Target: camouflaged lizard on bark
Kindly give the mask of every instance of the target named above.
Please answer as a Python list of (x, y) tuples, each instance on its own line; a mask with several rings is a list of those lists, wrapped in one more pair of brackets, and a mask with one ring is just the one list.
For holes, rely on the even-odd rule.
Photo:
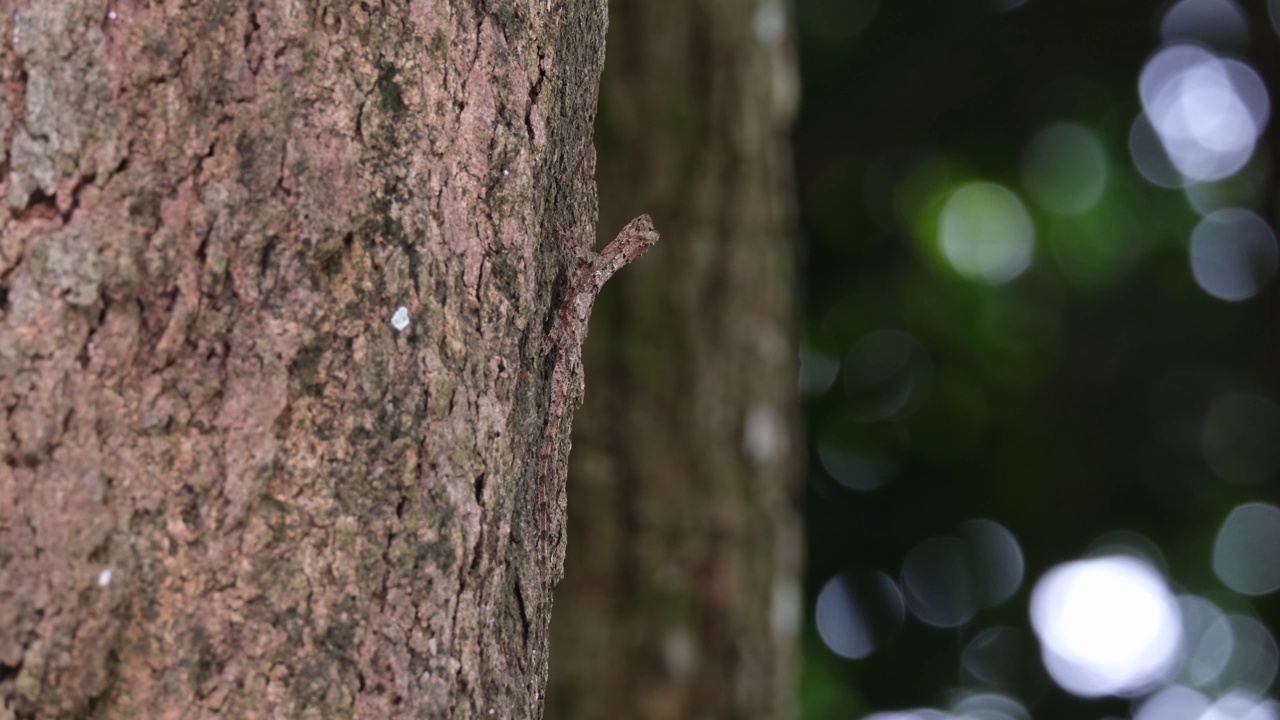
[(580, 265), (571, 278), (563, 301), (556, 313), (551, 330), (541, 347), (544, 355), (556, 351), (551, 384), (551, 396), (539, 461), (539, 500), (541, 504), (541, 558), (544, 569), (550, 572), (547, 544), (550, 531), (550, 490), (562, 488), (567, 472), (567, 462), (559, 460), (562, 454), (566, 456), (571, 445), (567, 432), (564, 441), (559, 448), (556, 441), (568, 408), (581, 402), (584, 390), (584, 378), (581, 357), (589, 320), (596, 299), (605, 282), (619, 270), (640, 256), (659, 240), (649, 215), (642, 215), (629, 222), (600, 253), (588, 252), (580, 256)]

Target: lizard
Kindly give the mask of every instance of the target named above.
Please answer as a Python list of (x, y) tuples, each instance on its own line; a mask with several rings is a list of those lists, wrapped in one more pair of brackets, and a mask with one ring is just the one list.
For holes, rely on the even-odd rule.
[[(562, 487), (568, 463), (557, 463), (557, 440), (563, 419), (571, 407), (581, 402), (585, 385), (582, 364), (582, 347), (587, 334), (587, 327), (595, 301), (604, 284), (620, 269), (639, 257), (660, 239), (649, 215), (640, 215), (625, 226), (601, 252), (579, 251), (579, 265), (569, 281), (563, 300), (555, 313), (550, 330), (542, 346), (542, 356), (556, 352), (551, 380), (551, 392), (545, 428), (540, 451), (538, 477), (541, 508), (541, 559), (543, 567), (550, 577), (549, 556), (547, 548), (550, 525), (549, 487)], [(570, 442), (566, 437), (565, 446), (567, 452)]]

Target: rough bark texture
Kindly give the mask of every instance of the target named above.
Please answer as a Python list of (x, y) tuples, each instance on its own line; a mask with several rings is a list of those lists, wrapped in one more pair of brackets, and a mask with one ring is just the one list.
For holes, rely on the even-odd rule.
[(605, 289), (588, 340), (586, 402), (578, 415), (570, 480), (570, 540), (565, 583), (559, 588), (553, 628), (551, 718), (783, 718), (790, 715), (792, 641), (801, 615), (796, 478), (794, 347), (790, 337), (794, 260), (790, 237), (788, 128), (795, 95), (783, 6), (770, 0), (613, 0), (599, 127), (602, 230), (607, 231), (637, 211), (651, 212), (663, 239), (651, 254)]
[[(560, 568), (539, 567), (536, 459), (547, 404), (547, 366), (539, 351), (557, 288), (595, 222), (592, 133), (605, 20), (602, 0), (403, 0), (324, 2), (296, 0), (0, 0), (0, 606), (0, 718), (537, 717), (546, 676), (549, 588)], [(401, 305), (411, 321), (402, 332), (389, 322)]]

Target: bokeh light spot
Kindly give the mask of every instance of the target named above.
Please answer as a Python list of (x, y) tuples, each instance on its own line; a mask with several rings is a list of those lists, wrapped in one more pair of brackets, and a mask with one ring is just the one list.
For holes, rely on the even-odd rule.
[(833, 577), (824, 585), (817, 598), (815, 610), (815, 619), (820, 637), (831, 651), (843, 657), (854, 659), (865, 658), (884, 645), (901, 626), (905, 616), (902, 597), (895, 583), (886, 575), (877, 571), (840, 573)]
[(1030, 198), (1047, 211), (1060, 215), (1075, 215), (1085, 212), (1097, 204), (1106, 187), (1108, 172), (1106, 152), (1096, 134), (1084, 126), (1072, 123), (1059, 123), (1043, 129), (1032, 139), (1024, 152), (1022, 162), (1022, 179)]
[(1183, 623), (1184, 653), (1179, 677), (1191, 685), (1199, 687), (1209, 686), (1217, 681), (1223, 673), (1234, 652), (1234, 635), (1224, 613), (1212, 603), (1200, 597), (1185, 595), (1178, 598)]
[(1264, 700), (1250, 693), (1236, 691), (1230, 693), (1219, 699), (1201, 716), (1201, 720), (1277, 720), (1278, 705), (1273, 701)]
[(963, 185), (950, 196), (940, 213), (939, 242), (943, 255), (955, 270), (964, 277), (994, 285), (1003, 284), (1021, 275), (1030, 265), (1033, 253), (1034, 228), (1030, 215), (1017, 195), (1001, 185), (978, 181)]
[(1174, 45), (1162, 49), (1148, 61), (1141, 74), (1139, 88), (1144, 111), (1174, 167), (1187, 179), (1198, 181), (1218, 180), (1238, 172), (1252, 156), (1257, 140), (1269, 118), (1270, 104), (1265, 85), (1255, 70), (1240, 61), (1219, 58), (1204, 48), (1192, 45)]
[(1269, 183), (1269, 160), (1264, 156), (1256, 155), (1239, 173), (1217, 181), (1188, 183), (1182, 189), (1190, 205), (1199, 215), (1204, 216), (1218, 210), (1235, 207), (1254, 208), (1263, 206), (1265, 193)]
[(913, 548), (904, 559), (902, 571), (902, 584), (907, 605), (914, 615), (926, 624), (945, 628), (956, 627), (972, 619), (978, 608), (973, 579), (970, 570), (966, 544), (957, 537), (941, 536), (926, 539)]
[(799, 352), (799, 389), (802, 395), (808, 396), (817, 395), (827, 391), (834, 384), (839, 368), (839, 361), (807, 346), (801, 346)]
[(954, 703), (951, 708), (952, 715), (963, 720), (1030, 720), (1030, 714), (1022, 704), (1012, 698), (1003, 695), (992, 693), (980, 693), (967, 696)]
[(1145, 113), (1140, 113), (1131, 127), (1128, 141), (1130, 154), (1135, 166), (1147, 181), (1157, 186), (1165, 188), (1180, 188), (1188, 182), (1174, 165), (1163, 145), (1158, 134)]
[(860, 492), (867, 492), (880, 488), (892, 479), (897, 469), (893, 463), (875, 458), (829, 443), (824, 442), (818, 446), (818, 456), (823, 469), (837, 482), (848, 489)]
[(1280, 664), (1280, 651), (1270, 630), (1255, 618), (1237, 614), (1228, 616), (1221, 621), (1229, 626), (1229, 631), (1233, 639), (1232, 655), (1217, 681), (1220, 686), (1244, 688), (1259, 692), (1266, 692), (1275, 681)]
[(878, 712), (864, 717), (863, 720), (955, 720), (949, 715), (938, 710), (921, 708), (916, 709), (901, 711)]
[(927, 399), (933, 385), (933, 367), (928, 353), (922, 344), (910, 334), (899, 330), (879, 330), (867, 334), (858, 340), (845, 355), (842, 367), (845, 389), (849, 396), (855, 419), (864, 422), (904, 418), (916, 411)]
[(937, 536), (923, 540), (908, 553), (903, 562), (901, 577), (906, 606), (924, 623), (938, 627), (956, 627), (972, 619), (978, 610), (1004, 602), (1021, 586), (1024, 568), (1022, 551), (1014, 535), (1001, 525), (990, 520), (976, 519), (960, 523), (957, 536)]
[(1229, 301), (1242, 301), (1257, 295), (1276, 272), (1280, 259), (1275, 236), (1266, 221), (1251, 211), (1234, 208), (1216, 211), (1204, 218), (1193, 232), (1190, 247), (1190, 257), (1194, 278), (1202, 289), (1213, 297)]
[(962, 522), (959, 527), (959, 534), (966, 541), (980, 604), (984, 606), (993, 606), (1008, 600), (1020, 587), (1023, 579), (1025, 566), (1021, 548), (1012, 532), (998, 523), (984, 519), (975, 519)]
[(1134, 716), (1134, 720), (1200, 720), (1210, 706), (1209, 698), (1190, 688), (1175, 685), (1160, 690), (1143, 701)]
[(1160, 26), (1161, 37), (1166, 43), (1195, 42), (1223, 51), (1239, 51), (1247, 47), (1249, 40), (1249, 25), (1247, 15), (1234, 0), (1180, 0), (1166, 12)]
[(1236, 592), (1247, 595), (1265, 595), (1280, 588), (1280, 509), (1268, 503), (1255, 502), (1238, 506), (1229, 513), (1218, 532), (1213, 555), (1213, 569), (1223, 583)]
[(1230, 393), (1217, 398), (1208, 411), (1201, 433), (1201, 446), (1205, 462), (1218, 477), (1226, 481), (1241, 484), (1259, 484), (1271, 478), (1280, 467), (1280, 409), (1268, 399), (1257, 395), (1244, 393)]
[(1167, 568), (1167, 562), (1158, 544), (1143, 534), (1127, 529), (1120, 529), (1104, 533), (1093, 540), (1089, 545), (1086, 553), (1087, 557), (1101, 557), (1124, 556), (1133, 557), (1163, 573)]
[(1063, 688), (1080, 696), (1125, 695), (1138, 692), (1161, 680), (1171, 668), (1181, 643), (1181, 622), (1177, 604), (1160, 574), (1146, 562), (1130, 557), (1116, 556), (1072, 562), (1055, 567), (1043, 576), (1033, 592), (1031, 603), (1032, 624), (1042, 644), (1042, 657), (1051, 676)]
[(1025, 631), (1016, 628), (1003, 626), (984, 629), (966, 645), (961, 657), (962, 668), (970, 677), (987, 686), (1011, 688), (1017, 686), (1025, 676), (1028, 661), (1032, 659), (1030, 652), (1030, 640)]

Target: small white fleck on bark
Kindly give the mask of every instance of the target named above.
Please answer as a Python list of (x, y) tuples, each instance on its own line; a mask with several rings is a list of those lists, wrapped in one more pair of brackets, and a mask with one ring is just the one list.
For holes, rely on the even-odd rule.
[(698, 649), (690, 632), (684, 628), (674, 628), (669, 630), (663, 638), (662, 647), (663, 657), (668, 674), (672, 677), (682, 680), (688, 678), (696, 671), (698, 663)]
[(747, 454), (757, 465), (780, 460), (786, 450), (786, 436), (780, 419), (768, 405), (760, 404), (750, 410), (745, 420), (743, 441)]
[(104, 588), (108, 586), (112, 579), (112, 571), (109, 569), (104, 569), (99, 573), (97, 581), (99, 586)]
[(118, 18), (116, 11), (110, 10), (107, 15), (108, 19), (113, 21)]
[(753, 24), (756, 37), (761, 43), (772, 43), (777, 41), (782, 37), (786, 27), (786, 15), (782, 5), (774, 0), (766, 0), (757, 8)]
[(789, 578), (776, 578), (772, 588), (770, 610), (770, 626), (774, 634), (780, 638), (789, 640), (795, 637), (799, 630), (803, 619), (804, 601), (802, 591), (798, 583)]
[(409, 313), (406, 307), (400, 306), (391, 318), (391, 325), (398, 331), (403, 331), (410, 325), (410, 318)]

